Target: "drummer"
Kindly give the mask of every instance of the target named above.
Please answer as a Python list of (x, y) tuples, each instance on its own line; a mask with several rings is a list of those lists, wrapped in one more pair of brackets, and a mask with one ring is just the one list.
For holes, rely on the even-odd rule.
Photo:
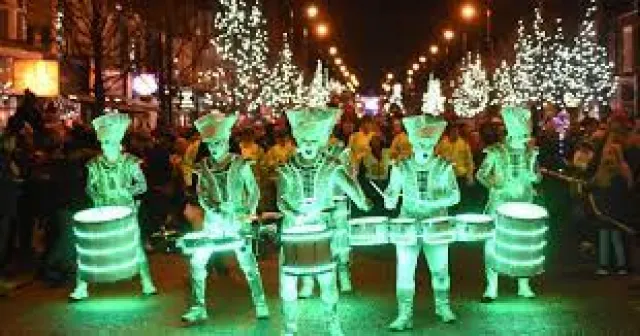
[[(400, 212), (402, 217), (423, 220), (447, 215), (447, 208), (459, 203), (460, 195), (455, 174), (451, 164), (434, 154), (434, 149), (447, 124), (443, 119), (427, 115), (404, 117), (403, 122), (413, 149), (413, 155), (392, 165), (389, 186), (384, 193), (385, 207), (390, 210), (396, 208), (401, 192), (403, 200)], [(420, 251), (424, 251), (431, 273), (431, 281), (434, 294), (435, 312), (445, 323), (454, 321), (456, 317), (450, 308), (449, 299), (450, 280), (449, 271), (449, 244), (430, 245), (419, 239), (417, 245), (396, 244), (397, 258), (397, 275), (396, 288), (399, 314), (389, 326), (392, 331), (400, 331), (411, 329), (415, 288), (415, 272)]]
[[(362, 209), (370, 209), (370, 204), (355, 179), (348, 175), (343, 165), (333, 158), (326, 149), (330, 133), (340, 113), (338, 109), (322, 107), (309, 107), (304, 109), (287, 111), (287, 116), (297, 143), (297, 153), (278, 169), (278, 207), (284, 215), (283, 230), (294, 226), (317, 225), (328, 225), (326, 212), (333, 204), (334, 188), (339, 188)], [(331, 335), (343, 335), (337, 312), (338, 295), (335, 270), (316, 275), (321, 291), (321, 298), (325, 306), (328, 325)], [(284, 273), (281, 268), (280, 279), (280, 294), (283, 301), (284, 326), (285, 336), (297, 333), (297, 287), (298, 277)]]
[[(540, 182), (541, 176), (537, 169), (537, 160), (538, 150), (531, 146), (530, 131), (530, 124), (531, 112), (525, 108), (505, 107), (501, 112), (507, 131), (507, 136), (504, 144), (499, 143), (489, 147), (485, 150), (486, 156), (477, 173), (477, 180), (489, 190), (489, 197), (485, 212), (495, 217), (497, 208), (502, 204), (508, 202), (533, 202), (535, 194), (534, 184)], [(494, 301), (498, 294), (498, 273), (490, 267), (493, 248), (495, 241), (490, 238), (485, 245), (485, 256), (486, 288), (482, 300), (486, 303)], [(529, 278), (518, 278), (518, 295), (522, 297), (533, 298), (535, 294), (530, 287)]]
[[(131, 121), (128, 115), (117, 113), (103, 115), (93, 120), (92, 124), (96, 132), (101, 145), (102, 154), (90, 161), (87, 165), (88, 171), (87, 192), (95, 207), (106, 206), (127, 206), (133, 208), (136, 213), (138, 204), (134, 198), (144, 193), (147, 189), (146, 181), (140, 166), (140, 160), (135, 156), (122, 152), (122, 141)], [(146, 255), (141, 243), (138, 250), (138, 262), (143, 295), (153, 295), (157, 294), (150, 272)], [(78, 272), (75, 289), (70, 295), (70, 301), (79, 301), (88, 297), (88, 283), (81, 279)]]
[[(195, 170), (198, 178), (197, 185), (198, 200), (205, 212), (203, 234), (213, 237), (231, 236), (240, 239), (243, 221), (256, 211), (259, 200), (259, 190), (249, 162), (236, 155), (229, 153), (229, 137), (237, 118), (234, 114), (226, 116), (217, 111), (195, 120), (195, 125), (208, 149), (210, 155), (196, 164)], [(215, 246), (205, 246), (196, 248), (189, 261), (191, 280), (191, 307), (182, 317), (183, 321), (193, 324), (202, 322), (208, 318), (205, 300), (205, 290), (208, 262), (215, 250)], [(257, 318), (268, 318), (269, 311), (265, 298), (260, 271), (250, 244), (245, 244), (234, 251), (238, 262), (247, 279), (256, 311)]]

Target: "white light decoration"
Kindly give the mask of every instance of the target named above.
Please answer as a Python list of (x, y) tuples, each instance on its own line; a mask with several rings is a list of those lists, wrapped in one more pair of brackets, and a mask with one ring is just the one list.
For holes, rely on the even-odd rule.
[(562, 19), (556, 19), (556, 31), (548, 45), (547, 54), (549, 58), (546, 71), (547, 75), (547, 79), (544, 84), (543, 97), (546, 102), (550, 102), (557, 106), (563, 107), (563, 98), (567, 89), (567, 75), (569, 59), (569, 49), (566, 44), (562, 27)]
[(158, 85), (157, 80), (155, 75), (151, 74), (141, 74), (133, 78), (132, 87), (135, 93), (142, 96), (150, 96), (158, 91)]
[(262, 88), (262, 95), (265, 105), (271, 108), (274, 116), (280, 116), (283, 110), (293, 106), (296, 93), (296, 79), (302, 74), (293, 61), (293, 54), (290, 48), (286, 33), (284, 36), (283, 48), (276, 63), (271, 70)]
[(403, 112), (404, 110), (402, 91), (403, 90), (402, 85), (403, 84), (397, 83), (393, 85), (392, 90), (392, 94), (390, 98), (389, 99), (389, 107), (390, 109), (391, 105), (395, 105), (399, 107)]
[(457, 116), (470, 118), (484, 111), (489, 101), (489, 95), (490, 87), (486, 72), (482, 65), (480, 57), (477, 54), (474, 61), (469, 53), (463, 61), (460, 72), (460, 76), (457, 81), (457, 86), (454, 90), (453, 95), (453, 99), (454, 111)]
[(423, 104), (421, 110), (424, 114), (428, 114), (436, 116), (441, 114), (444, 110), (444, 103), (446, 98), (442, 96), (441, 85), (439, 80), (433, 77), (432, 73), (428, 82), (428, 87), (427, 91), (423, 96)]
[(513, 80), (514, 76), (512, 67), (504, 60), (503, 60), (498, 68), (494, 71), (492, 84), (493, 98), (490, 105), (501, 106), (513, 106), (513, 107), (526, 105), (527, 98), (525, 97), (517, 95), (521, 92), (515, 90)]
[(189, 109), (193, 109), (195, 108), (194, 101), (194, 95), (192, 90), (190, 89), (185, 89), (180, 92), (179, 98), (180, 96), (180, 103), (179, 101), (180, 109), (184, 110)]
[(609, 60), (609, 56), (606, 48), (599, 44), (595, 24), (595, 14), (597, 10), (596, 0), (590, 0), (590, 6), (587, 10), (584, 19), (581, 24), (579, 35), (575, 38), (569, 54), (568, 77), (568, 90), (572, 96), (579, 100), (583, 106), (594, 105), (607, 105), (609, 100), (615, 91), (617, 84), (617, 79), (613, 74), (614, 68), (614, 64)]
[(250, 6), (243, 0), (221, 0), (222, 10), (216, 15), (215, 26), (217, 33), (215, 44), (222, 59), (231, 65), (233, 71), (227, 75), (231, 76), (231, 80), (219, 87), (221, 98), (226, 101), (231, 102), (242, 110), (253, 111), (265, 101), (261, 95), (263, 82), (267, 76), (266, 56), (268, 51), (266, 42), (267, 36), (265, 19), (260, 8), (261, 4), (258, 0), (254, 5)]
[(310, 85), (309, 90), (307, 105), (308, 107), (317, 108), (322, 108), (326, 107), (330, 100), (330, 91), (328, 85), (328, 76), (324, 73), (321, 61), (318, 61), (316, 71), (313, 79)]

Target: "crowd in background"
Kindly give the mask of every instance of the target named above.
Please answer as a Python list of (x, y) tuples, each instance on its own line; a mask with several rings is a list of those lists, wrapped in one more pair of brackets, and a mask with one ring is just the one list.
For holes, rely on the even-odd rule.
[[(71, 219), (75, 212), (91, 206), (85, 191), (86, 163), (101, 150), (90, 124), (78, 123), (71, 125), (46, 118), (48, 107), (42, 108), (33, 95), (26, 95), (21, 105), (2, 133), (0, 152), (0, 270), (7, 276), (35, 267), (42, 278), (53, 284), (66, 283), (75, 266)], [(586, 117), (570, 126), (561, 137), (551, 121), (541, 120), (532, 144), (540, 148), (539, 162), (542, 167), (554, 172), (570, 187), (571, 207), (560, 206), (581, 247), (598, 251), (598, 273), (626, 272), (628, 264), (624, 242), (628, 237), (616, 222), (633, 228), (638, 217), (633, 211), (640, 198), (640, 121), (633, 122), (624, 115), (615, 113), (601, 121)], [(146, 249), (154, 250), (153, 234), (168, 228), (189, 230), (187, 206), (197, 206), (192, 169), (193, 165), (207, 154), (194, 128), (150, 131), (131, 130), (125, 138), (125, 150), (141, 158), (149, 189), (141, 199), (140, 220)], [(331, 145), (346, 147), (348, 169), (360, 182), (368, 196), (378, 205), (375, 211), (385, 214), (379, 197), (369, 181), (386, 188), (390, 164), (411, 156), (411, 147), (401, 121), (402, 114), (392, 109), (392, 113), (358, 117), (345, 112), (330, 140)], [(462, 203), (452, 209), (454, 213), (483, 211), (486, 192), (475, 182), (475, 173), (483, 158), (483, 149), (501, 142), (505, 136), (505, 129), (498, 113), (488, 113), (472, 120), (451, 120), (437, 148), (437, 153), (453, 163), (462, 195)], [(295, 153), (295, 142), (284, 117), (273, 122), (242, 117), (232, 136), (231, 151), (255, 162), (254, 169), (262, 195), (259, 212), (275, 212), (276, 169)], [(552, 196), (540, 194), (542, 204), (547, 204)], [(605, 217), (597, 216), (599, 210)]]

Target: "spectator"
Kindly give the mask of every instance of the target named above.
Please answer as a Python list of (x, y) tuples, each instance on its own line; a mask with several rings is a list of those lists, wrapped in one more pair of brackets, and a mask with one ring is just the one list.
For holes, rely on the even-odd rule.
[(402, 160), (411, 156), (412, 152), (412, 148), (406, 133), (403, 128), (401, 121), (397, 118), (393, 123), (392, 129), (393, 137), (390, 148), (390, 158), (395, 161)]

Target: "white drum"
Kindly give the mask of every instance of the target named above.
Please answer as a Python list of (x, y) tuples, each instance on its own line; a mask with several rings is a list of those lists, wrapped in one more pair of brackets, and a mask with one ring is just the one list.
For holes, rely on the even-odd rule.
[(546, 223), (548, 216), (547, 210), (535, 204), (516, 202), (504, 203), (497, 208), (495, 243), (493, 247), (493, 267), (497, 272), (515, 277), (530, 277), (543, 272), (545, 237), (547, 229)]
[(455, 241), (456, 237), (456, 228), (454, 222), (451, 217), (446, 216), (442, 216), (424, 220), (420, 222), (420, 233), (424, 243), (430, 245), (436, 245), (449, 244)]
[(387, 217), (363, 217), (349, 220), (349, 234), (350, 244), (353, 246), (366, 246), (381, 245), (389, 243), (389, 226)]
[(457, 241), (465, 242), (482, 241), (492, 237), (495, 233), (495, 227), (493, 218), (491, 216), (483, 214), (461, 214), (456, 216), (455, 217), (457, 235)]

